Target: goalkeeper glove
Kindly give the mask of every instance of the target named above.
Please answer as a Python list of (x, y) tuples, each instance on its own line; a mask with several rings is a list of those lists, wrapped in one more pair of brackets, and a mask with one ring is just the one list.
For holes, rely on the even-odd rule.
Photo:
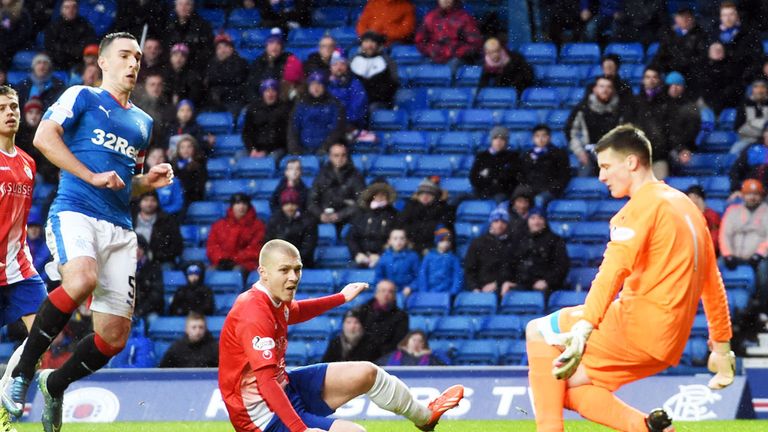
[(558, 379), (567, 380), (574, 374), (581, 360), (585, 347), (587, 341), (594, 327), (591, 323), (585, 320), (580, 320), (573, 325), (570, 331), (563, 335), (563, 343), (565, 349), (553, 362), (552, 374)]
[(710, 372), (715, 373), (715, 376), (710, 379), (708, 386), (712, 389), (722, 389), (733, 383), (735, 372), (735, 354), (731, 351), (730, 342), (710, 342), (710, 346), (712, 351), (708, 359), (708, 368)]

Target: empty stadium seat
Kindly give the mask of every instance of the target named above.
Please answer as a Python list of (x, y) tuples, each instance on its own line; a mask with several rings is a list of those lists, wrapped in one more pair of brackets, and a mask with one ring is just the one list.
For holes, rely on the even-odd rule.
[(205, 273), (205, 284), (211, 288), (216, 293), (238, 293), (243, 291), (243, 277), (239, 271), (210, 270)]
[(205, 132), (216, 135), (221, 134), (228, 134), (232, 132), (233, 126), (233, 118), (231, 113), (227, 112), (204, 112), (197, 115), (196, 120), (201, 129)]
[(589, 221), (585, 222), (575, 222), (571, 224), (569, 239), (571, 241), (579, 243), (604, 243), (609, 240), (610, 228), (609, 224), (607, 222), (599, 221)]
[(456, 215), (457, 222), (487, 222), (489, 214), (496, 208), (496, 204), (491, 200), (467, 200), (460, 203)]
[(376, 157), (370, 166), (368, 174), (375, 177), (380, 176), (384, 177), (405, 176), (408, 174), (411, 157), (405, 155), (400, 154), (396, 155), (381, 155)]
[(626, 200), (607, 199), (607, 200), (593, 201), (593, 207), (591, 211), (590, 219), (596, 221), (608, 221), (626, 204)]
[(582, 87), (573, 87), (567, 89), (567, 93), (561, 98), (563, 107), (566, 108), (572, 108), (579, 104), (585, 97), (585, 89)]
[(566, 279), (566, 284), (575, 290), (589, 290), (594, 279), (599, 269), (592, 267), (576, 267), (570, 269)]
[(725, 131), (734, 131), (736, 116), (737, 112), (735, 108), (724, 108), (721, 112), (718, 118), (718, 129)]
[(295, 52), (297, 47), (298, 48), (316, 49), (319, 40), (327, 33), (327, 29), (323, 28), (313, 28), (300, 28), (293, 30), (289, 33), (288, 40), (290, 45)]
[(707, 337), (709, 332), (708, 329), (708, 325), (706, 317), (704, 314), (697, 314), (694, 320), (690, 335), (692, 337)]
[(435, 323), (430, 336), (432, 338), (453, 339), (466, 338), (470, 338), (474, 335), (475, 329), (475, 325), (473, 320), (471, 317), (463, 316), (445, 316), (438, 319)]
[(247, 157), (243, 158), (239, 158), (236, 162), (233, 169), (233, 176), (239, 178), (269, 178), (275, 176), (275, 160), (271, 157), (264, 157), (258, 158)]
[(229, 177), (232, 168), (230, 159), (226, 157), (210, 158), (206, 163), (208, 178), (211, 179), (225, 179)]
[(315, 251), (315, 263), (317, 267), (334, 268), (343, 268), (349, 266), (351, 263), (351, 258), (347, 246), (327, 246), (325, 247), (317, 247)]
[(475, 337), (482, 338), (519, 338), (523, 336), (524, 330), (520, 320), (518, 317), (510, 315), (497, 315), (486, 317), (482, 320)]
[(570, 199), (599, 199), (608, 198), (609, 193), (606, 187), (595, 177), (573, 177), (570, 181), (565, 190), (565, 198)]
[(450, 120), (447, 111), (443, 110), (416, 110), (411, 113), (410, 119), (413, 129), (420, 130), (447, 130), (450, 124)]
[(320, 161), (317, 156), (313, 155), (306, 155), (294, 156), (292, 155), (281, 159), (279, 167), (280, 171), (284, 170), (288, 162), (292, 160), (297, 159), (301, 162), (302, 170), (302, 174), (305, 176), (316, 176), (320, 169)]
[(184, 335), (186, 317), (171, 317), (161, 316), (153, 320), (148, 331), (148, 335), (151, 339), (155, 340), (172, 342)]
[(409, 314), (438, 315), (446, 315), (450, 309), (450, 295), (447, 293), (423, 292), (415, 292), (406, 299), (406, 308)]
[(497, 297), (495, 293), (461, 292), (456, 297), (453, 304), (453, 314), (476, 315), (488, 315), (496, 313), (497, 303)]
[(297, 342), (288, 344), (286, 349), (285, 358), (286, 365), (291, 366), (303, 366), (308, 363), (307, 350), (307, 346), (305, 343)]
[(433, 328), (435, 319), (433, 316), (417, 315), (409, 315), (409, 330), (413, 331), (420, 330), (424, 332), (428, 335), (430, 334)]
[(513, 88), (484, 88), (479, 91), (475, 101), (475, 103), (478, 108), (489, 109), (510, 109), (515, 107), (517, 102), (517, 91)]
[(207, 265), (209, 262), (207, 255), (206, 247), (188, 247), (183, 250), (181, 258), (182, 262), (201, 262)]
[(690, 187), (695, 185), (699, 185), (699, 179), (695, 177), (689, 176), (687, 177), (668, 177), (664, 180), (669, 186), (681, 191), (684, 191)]
[(500, 362), (505, 365), (524, 366), (528, 365), (526, 346), (525, 341), (519, 340), (513, 340), (508, 342), (505, 350), (500, 353)]
[(520, 130), (528, 132), (536, 125), (540, 122), (537, 111), (532, 109), (510, 109), (508, 110), (504, 110), (502, 114), (501, 124), (511, 130)]
[(494, 340), (485, 340), (480, 339), (476, 340), (467, 340), (460, 344), (453, 360), (456, 365), (496, 365), (499, 359), (498, 346), (498, 342)]
[(550, 295), (548, 303), (548, 311), (555, 311), (567, 307), (580, 305), (584, 303), (587, 295), (587, 291), (555, 291)]
[(220, 202), (204, 201), (190, 202), (186, 215), (185, 222), (191, 224), (211, 224), (225, 215), (225, 208), (224, 204)]
[(333, 246), (337, 245), (339, 241), (337, 233), (336, 225), (329, 223), (319, 223), (318, 226), (318, 246)]
[(173, 293), (177, 291), (181, 287), (187, 284), (187, 280), (184, 272), (175, 270), (164, 270), (162, 275), (164, 288), (166, 293)]
[(323, 339), (327, 339), (331, 336), (332, 326), (331, 320), (329, 317), (320, 315), (310, 320), (289, 326), (289, 336), (293, 339), (312, 340)]
[(611, 54), (618, 55), (622, 63), (642, 63), (645, 54), (641, 43), (609, 43), (606, 47), (604, 54)]
[(558, 108), (560, 104), (559, 96), (556, 90), (552, 88), (540, 87), (529, 87), (523, 91), (520, 102), (522, 107), (535, 108)]
[(341, 272), (339, 287), (342, 288), (346, 285), (352, 283), (362, 282), (367, 283), (372, 287), (374, 286), (375, 276), (375, 271), (372, 269), (354, 269)]
[(724, 266), (719, 266), (720, 271), (723, 279), (724, 284), (727, 289), (733, 289), (735, 288), (748, 290), (752, 294), (755, 290), (755, 276), (753, 268), (748, 265), (739, 265), (736, 269), (730, 270)]
[(385, 143), (387, 147), (387, 151), (391, 153), (427, 153), (429, 150), (429, 146), (424, 133), (417, 131), (399, 131), (385, 135)]
[(474, 99), (474, 89), (468, 88), (429, 88), (427, 91), (427, 100), (430, 108), (448, 108), (465, 109), (471, 107)]
[(270, 199), (274, 191), (277, 187), (280, 181), (281, 180), (274, 178), (269, 179), (258, 179), (255, 183), (255, 188), (251, 191), (254, 199)]
[(500, 305), (499, 312), (503, 314), (543, 314), (545, 309), (544, 294), (539, 291), (513, 291), (508, 292), (503, 298)]
[(734, 132), (730, 131), (714, 131), (707, 134), (699, 147), (702, 151), (709, 152), (725, 152), (729, 151), (733, 143), (738, 139), (738, 135)]
[(251, 195), (254, 193), (256, 186), (256, 181), (251, 179), (224, 179), (220, 180), (211, 180), (206, 183), (206, 199), (216, 201), (226, 201), (230, 199), (232, 195), (239, 193), (243, 193), (247, 195)]
[(399, 196), (404, 197), (408, 197), (414, 194), (416, 191), (423, 178), (419, 177), (398, 177), (389, 179), (389, 183), (395, 190)]
[(448, 177), (453, 175), (458, 159), (454, 157), (442, 155), (417, 155), (414, 159), (412, 175), (419, 177), (426, 177), (436, 175), (443, 177)]
[(437, 134), (432, 149), (433, 153), (446, 154), (452, 154), (456, 153), (465, 154), (472, 153), (481, 141), (482, 137), (482, 133), (478, 132), (458, 131), (453, 131), (449, 132), (432, 133)]
[(567, 43), (562, 46), (560, 53), (560, 62), (567, 64), (594, 64), (599, 63), (600, 57), (600, 49), (598, 45), (594, 43)]
[(497, 124), (499, 119), (497, 116), (495, 111), (484, 109), (468, 109), (458, 111), (456, 118), (456, 129), (463, 130), (476, 130), (487, 131)]
[(239, 151), (245, 150), (241, 135), (237, 134), (216, 135), (216, 143), (213, 149), (213, 153), (215, 157), (229, 157), (234, 155)]
[(391, 59), (399, 66), (417, 65), (427, 60), (421, 53), (420, 53), (415, 45), (394, 45), (391, 50)]
[(570, 110), (552, 110), (546, 114), (545, 123), (551, 128), (557, 130), (564, 129), (571, 112)]
[(33, 58), (38, 54), (37, 51), (31, 50), (23, 50), (17, 52), (14, 54), (11, 65), (11, 69), (22, 71), (26, 71), (30, 70), (32, 63)]
[(557, 57), (557, 48), (554, 43), (544, 42), (546, 43), (525, 43), (520, 45), (517, 50), (526, 60), (529, 64), (552, 64), (556, 63)]
[(241, 29), (258, 27), (260, 24), (260, 15), (257, 9), (251, 9), (239, 8), (231, 11), (227, 22), (228, 26)]
[(547, 207), (547, 218), (550, 220), (566, 220), (577, 221), (586, 220), (590, 212), (588, 203), (582, 200), (552, 200)]
[(465, 86), (476, 87), (479, 83), (480, 78), (482, 74), (482, 66), (462, 66), (457, 70), (455, 85), (458, 86)]
[(713, 176), (723, 171), (720, 167), (724, 165), (728, 155), (717, 153), (707, 154), (709, 153), (695, 153), (691, 155), (691, 160), (686, 164), (679, 166), (680, 174), (687, 176)]
[(408, 77), (410, 84), (414, 86), (450, 86), (451, 81), (452, 79), (450, 67), (446, 65), (430, 64), (420, 64), (422, 65), (410, 66), (405, 67), (404, 70)]
[(398, 130), (407, 129), (408, 125), (408, 119), (406, 111), (394, 110), (395, 111), (387, 110), (378, 110), (373, 112), (371, 119), (371, 125), (374, 130)]
[(552, 65), (544, 67), (543, 72), (543, 78), (541, 82), (546, 86), (559, 86), (564, 87), (581, 85), (587, 75), (587, 71), (584, 67), (571, 65)]
[(229, 312), (237, 298), (238, 294), (214, 294), (215, 311), (216, 315), (225, 315)]
[(748, 306), (750, 299), (751, 295), (749, 290), (740, 288), (734, 288), (726, 290), (726, 293), (728, 300), (729, 307), (732, 312), (740, 312), (745, 310)]
[(472, 193), (472, 187), (470, 182), (468, 178), (464, 177), (443, 177), (440, 182), (440, 187), (451, 195), (453, 196), (463, 194), (468, 194)]
[(460, 245), (468, 243), (475, 238), (487, 232), (486, 224), (482, 223), (477, 223), (457, 222), (454, 226), (454, 228), (456, 239), (455, 241), (457, 245)]

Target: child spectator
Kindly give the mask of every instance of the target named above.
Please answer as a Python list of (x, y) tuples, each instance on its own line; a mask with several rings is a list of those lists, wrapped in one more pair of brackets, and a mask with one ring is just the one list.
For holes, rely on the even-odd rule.
[(208, 330), (205, 317), (194, 312), (192, 312), (187, 316), (185, 328), (185, 335), (173, 343), (165, 354), (160, 362), (159, 367), (164, 368), (185, 368), (218, 367), (218, 344), (211, 334)]
[(441, 225), (435, 232), (435, 249), (431, 250), (424, 258), (421, 265), (415, 289), (422, 292), (447, 292), (454, 295), (460, 292), (463, 288), (463, 280), (464, 276), (463, 271), (459, 257), (452, 252), (452, 239), (451, 232), (445, 227)]
[(284, 175), (280, 182), (275, 189), (270, 200), (270, 206), (273, 214), (281, 209), (280, 198), (284, 190), (289, 189), (294, 189), (300, 195), (299, 204), (299, 210), (303, 211), (307, 210), (307, 198), (309, 194), (309, 190), (301, 178), (302, 174), (302, 169), (301, 160), (292, 158), (285, 164)]
[(411, 249), (406, 248), (408, 242), (405, 230), (398, 228), (392, 230), (390, 233), (387, 250), (383, 253), (375, 268), (375, 278), (374, 283), (378, 283), (381, 279), (388, 279), (392, 281), (400, 292), (406, 297), (410, 294), (418, 276), (419, 270), (419, 255)]
[(193, 102), (189, 99), (184, 99), (178, 102), (176, 112), (176, 119), (170, 123), (168, 130), (170, 146), (171, 150), (176, 145), (178, 145), (178, 141), (182, 135), (190, 135), (198, 139), (203, 137), (203, 131), (197, 123), (195, 117), (195, 107)]
[(186, 134), (180, 136), (176, 146), (176, 153), (171, 162), (175, 176), (178, 180), (183, 189), (186, 203), (203, 200), (205, 195), (205, 186), (208, 176), (204, 155), (199, 147), (198, 141), (191, 135)]
[[(184, 207), (184, 192), (181, 182), (174, 182), (161, 188), (156, 189), (157, 197), (162, 211), (167, 214), (174, 216), (179, 214)], [(145, 171), (147, 172), (156, 165), (168, 162), (165, 152), (161, 147), (155, 147), (148, 150), (145, 160)]]
[(430, 349), (426, 334), (420, 330), (415, 330), (408, 333), (398, 346), (397, 350), (386, 356), (377, 363), (383, 366), (413, 366), (444, 365), (448, 363), (438, 356)]
[(439, 224), (451, 226), (452, 220), (452, 212), (444, 198), (444, 191), (440, 189), (438, 185), (429, 178), (425, 178), (419, 185), (416, 192), (406, 204), (400, 215), (399, 224), (405, 229), (408, 238), (412, 241), (414, 249), (423, 255), (433, 246), (434, 238), (433, 234)]
[(704, 216), (712, 238), (716, 255), (719, 256), (719, 243), (718, 245), (719, 232), (721, 221), (721, 215), (706, 205), (706, 195), (702, 187), (697, 185), (695, 185), (688, 188), (685, 192), (686, 194), (702, 212)]
[(35, 206), (31, 207), (27, 221), (27, 243), (33, 258), (33, 264), (36, 270), (44, 282), (48, 283), (49, 279), (45, 271), (45, 264), (51, 260), (51, 253), (47, 246), (45, 237), (41, 212)]
[(571, 176), (567, 151), (553, 145), (551, 141), (551, 130), (547, 125), (539, 124), (533, 128), (533, 145), (522, 157), (522, 183), (529, 186), (535, 195), (536, 205), (545, 209), (549, 201), (560, 196), (569, 182)]
[(195, 312), (202, 315), (213, 315), (215, 308), (215, 304), (213, 290), (204, 284), (205, 270), (201, 264), (197, 263), (192, 263), (186, 267), (185, 273), (187, 284), (179, 288), (173, 297), (169, 310), (170, 315), (175, 316), (187, 316), (191, 312)]

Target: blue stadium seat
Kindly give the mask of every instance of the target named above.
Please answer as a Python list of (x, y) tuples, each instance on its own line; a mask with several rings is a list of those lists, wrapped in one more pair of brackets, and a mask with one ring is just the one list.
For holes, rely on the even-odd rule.
[(464, 315), (490, 315), (496, 313), (497, 303), (497, 296), (493, 293), (471, 292), (460, 292), (456, 297), (453, 304), (453, 314)]
[(711, 109), (705, 107), (700, 109), (701, 125), (701, 131), (709, 132), (714, 130), (716, 121), (714, 113)]
[(285, 357), (285, 361), (286, 365), (295, 367), (302, 366), (306, 365), (308, 363), (307, 350), (307, 345), (304, 343), (298, 342), (288, 343), (286, 350)]
[(606, 243), (609, 239), (610, 228), (608, 222), (598, 221), (593, 222), (575, 222), (571, 224), (571, 230), (569, 240), (578, 243)]
[(351, 269), (353, 270), (348, 270), (341, 273), (339, 288), (344, 288), (342, 287), (348, 284), (358, 282), (364, 282), (369, 284), (372, 288), (374, 287), (375, 273), (374, 269)]
[(457, 245), (461, 245), (469, 243), (475, 238), (486, 233), (487, 231), (487, 223), (479, 223), (457, 222), (454, 227), (456, 239), (455, 241)]
[(720, 167), (723, 166), (728, 155), (720, 153), (714, 153), (710, 154), (706, 153), (693, 153), (690, 162), (684, 165), (679, 165), (680, 173), (687, 176), (712, 176), (716, 175), (722, 171)]
[(466, 200), (459, 204), (456, 215), (456, 220), (459, 222), (486, 222), (490, 213), (491, 213), (497, 205), (491, 200)]
[[(359, 307), (369, 302), (373, 298), (373, 294), (371, 291), (362, 293), (350, 302), (344, 304), (328, 311), (325, 314), (334, 317), (342, 317), (348, 311)], [(397, 301), (398, 307), (401, 307), (400, 295), (398, 293), (398, 299)], [(340, 320), (338, 324), (341, 324)]]
[(506, 109), (515, 108), (517, 101), (517, 91), (513, 88), (502, 88), (490, 87), (481, 89), (477, 95), (475, 103), (478, 108), (489, 109)]
[(738, 135), (734, 132), (730, 131), (713, 131), (706, 135), (699, 147), (702, 151), (709, 152), (725, 152), (729, 151), (733, 143), (738, 139)]
[(579, 66), (569, 65), (551, 65), (544, 68), (543, 84), (546, 86), (559, 86), (563, 87), (574, 86), (578, 86), (585, 80), (587, 71), (585, 68)]
[(260, 23), (260, 15), (257, 9), (249, 9), (239, 8), (231, 11), (227, 22), (228, 26), (241, 29), (258, 27)]
[(750, 300), (751, 295), (749, 290), (738, 288), (735, 288), (726, 290), (726, 294), (728, 299), (728, 303), (732, 313), (734, 312), (743, 311), (747, 308)]
[[(342, 46), (348, 46), (355, 45), (358, 41), (358, 36), (354, 27), (340, 27), (331, 29), (329, 33), (336, 41), (337, 45)], [(350, 53), (350, 58), (352, 57), (352, 53)]]
[(227, 157), (235, 155), (239, 151), (244, 150), (244, 145), (240, 134), (226, 134), (224, 135), (217, 135), (215, 145), (213, 151), (215, 157)]
[(291, 31), (288, 37), (289, 44), (295, 52), (295, 48), (308, 48), (315, 49), (320, 39), (327, 33), (327, 29), (323, 28), (313, 28), (299, 28)]
[(525, 341), (521, 340), (512, 340), (507, 343), (506, 349), (501, 353), (500, 362), (505, 365), (518, 366), (525, 366), (528, 364), (526, 346)]
[(312, 14), (312, 23), (319, 27), (331, 28), (342, 27), (346, 25), (349, 17), (349, 9), (342, 7), (322, 7), (314, 10)]
[(521, 99), (521, 106), (531, 108), (558, 108), (560, 104), (559, 96), (556, 90), (552, 88), (540, 87), (531, 87), (524, 90)]
[(562, 109), (558, 110), (553, 110), (547, 113), (545, 122), (548, 126), (554, 130), (561, 130), (565, 128), (566, 124), (571, 112), (570, 110), (565, 110)]
[(415, 45), (394, 45), (391, 50), (391, 59), (399, 66), (405, 66), (421, 64), (426, 61), (426, 58), (420, 53)]
[(385, 135), (384, 141), (387, 147), (387, 151), (391, 153), (426, 153), (430, 150), (424, 133), (417, 131), (398, 131)]
[(541, 122), (536, 111), (532, 109), (510, 109), (508, 110), (504, 110), (502, 116), (501, 124), (511, 130), (520, 130), (528, 132), (536, 125)]
[(560, 62), (566, 64), (594, 64), (599, 63), (600, 55), (600, 49), (598, 45), (594, 43), (567, 43), (562, 46), (560, 54)]
[(199, 245), (198, 232), (198, 226), (186, 224), (180, 226), (180, 231), (183, 241), (184, 247), (193, 247)]
[(371, 120), (371, 125), (374, 130), (394, 130), (398, 131), (403, 129), (407, 129), (408, 125), (408, 119), (406, 111), (396, 110), (378, 110), (373, 112)]
[(181, 287), (187, 284), (186, 276), (182, 271), (172, 270), (164, 270), (162, 275), (164, 288), (166, 293), (173, 293), (177, 291)]
[(474, 99), (474, 89), (468, 88), (429, 88), (427, 91), (427, 100), (430, 108), (438, 108), (436, 109), (448, 108), (465, 109), (471, 107)]
[(279, 179), (273, 178), (271, 179), (260, 179), (256, 181), (256, 185), (254, 190), (252, 198), (257, 199), (270, 199), (273, 193), (280, 181)]
[(516, 339), (523, 337), (523, 327), (519, 318), (511, 315), (496, 315), (484, 318), (481, 322), (476, 335), (477, 338)]
[(369, 169), (369, 175), (373, 176), (394, 177), (398, 176), (402, 177), (408, 175), (410, 156), (399, 154), (397, 155), (378, 155), (373, 161)]
[(251, 204), (255, 211), (258, 218), (262, 219), (266, 223), (270, 218), (272, 214), (271, 205), (269, 200), (263, 199), (255, 199), (251, 200)]
[(7, 363), (16, 348), (16, 344), (12, 342), (4, 342), (0, 344), (0, 360)]
[(609, 43), (606, 47), (604, 54), (614, 54), (619, 56), (622, 63), (643, 63), (644, 54), (645, 56), (642, 44), (638, 43)]
[(652, 42), (648, 47), (646, 51), (646, 63), (650, 63), (657, 53), (658, 52), (659, 44), (658, 42)]
[(454, 196), (464, 194), (468, 194), (472, 193), (472, 187), (470, 182), (468, 178), (464, 177), (445, 177), (441, 179), (440, 186), (441, 188), (449, 193), (449, 195)]
[(275, 162), (273, 158), (269, 157), (254, 158), (250, 157), (243, 158), (238, 158), (233, 170), (233, 176), (237, 178), (269, 178), (275, 176)]
[(243, 289), (243, 277), (239, 271), (232, 271), (212, 270), (205, 273), (205, 284), (211, 288), (216, 293), (240, 293)]
[(319, 223), (318, 226), (318, 246), (334, 246), (339, 244), (336, 227), (334, 224), (326, 223)]
[(590, 219), (596, 221), (608, 221), (626, 204), (626, 200), (605, 199), (607, 200), (594, 201)]
[(233, 118), (231, 113), (227, 112), (204, 112), (199, 114), (196, 119), (197, 123), (204, 132), (211, 133), (216, 135), (221, 134), (228, 134), (232, 132), (233, 128)]
[(209, 234), (210, 236), (211, 225), (206, 224), (202, 224), (197, 226), (198, 230), (198, 234), (197, 236), (200, 243), (202, 245), (206, 244), (208, 240)]
[(482, 74), (482, 66), (462, 66), (457, 70), (456, 76), (455, 85), (461, 87), (465, 86), (476, 87), (479, 83), (480, 78)]
[(266, 45), (266, 41), (270, 34), (270, 29), (263, 28), (261, 29), (250, 29), (242, 31), (241, 36), (240, 43), (240, 47), (246, 49), (250, 49), (259, 48), (263, 49)]
[(557, 47), (552, 43), (524, 43), (519, 46), (517, 50), (530, 64), (552, 64), (556, 63), (557, 57)]
[(148, 335), (151, 339), (155, 340), (172, 342), (184, 335), (186, 317), (171, 317), (161, 316), (153, 320), (148, 331)]
[(575, 306), (583, 304), (587, 295), (587, 291), (555, 291), (550, 296), (548, 303), (548, 311), (554, 311), (566, 307)]
[(302, 276), (299, 288), (301, 292), (314, 293), (332, 293), (335, 289), (335, 278), (334, 271), (327, 269), (304, 269), (302, 272)]
[(455, 173), (456, 176), (468, 176), (475, 159), (475, 155), (471, 154), (472, 155), (465, 155), (461, 160), (456, 168)]
[(449, 86), (452, 78), (450, 67), (446, 65), (428, 64), (422, 64), (420, 65), (404, 67), (405, 72), (409, 78), (409, 82), (414, 86), (420, 86), (424, 87), (429, 86)]
[(699, 185), (699, 179), (695, 177), (667, 177), (664, 181), (670, 186), (680, 191), (684, 191), (688, 188), (695, 185)]
[(207, 168), (208, 178), (211, 179), (225, 179), (230, 176), (231, 166), (231, 162), (230, 158), (224, 157), (218, 157), (209, 159), (206, 164)]
[(575, 267), (570, 269), (566, 279), (566, 285), (567, 285), (576, 290), (582, 289), (586, 292), (591, 286), (591, 284), (597, 273), (598, 269), (593, 267)]
[(739, 265), (736, 269), (732, 270), (727, 269), (724, 265), (719, 267), (726, 289), (743, 289), (747, 290), (752, 294), (755, 290), (755, 276), (753, 268), (748, 265)]
[(603, 259), (603, 255), (607, 246), (603, 244), (584, 244), (586, 259), (587, 257), (586, 265), (597, 268), (602, 263)]
[(484, 131), (488, 130), (498, 123), (498, 118), (494, 111), (485, 109), (467, 109), (458, 111), (456, 121), (456, 129), (463, 130), (479, 130)]
[(298, 159), (301, 163), (302, 169), (302, 174), (305, 176), (316, 176), (320, 169), (320, 161), (317, 156), (313, 155), (301, 155), (299, 156), (289, 156), (282, 158), (279, 167), (280, 170), (283, 171), (287, 165), (288, 162), (294, 159)]
[(693, 337), (708, 337), (708, 326), (706, 316), (703, 314), (697, 314), (694, 320), (690, 336)]
[(375, 156), (364, 154), (357, 154), (353, 153), (351, 156), (351, 159), (355, 167), (362, 175), (366, 175), (371, 163)]
[(730, 178), (727, 176), (713, 176), (706, 179), (704, 183), (704, 189), (708, 199), (710, 198), (727, 199), (731, 192), (730, 187)]
[(207, 265), (210, 263), (207, 256), (207, 251), (205, 247), (188, 247), (183, 250), (181, 258), (182, 262), (201, 262)]
[(552, 200), (547, 207), (547, 216), (548, 220), (565, 220), (578, 221), (585, 220), (588, 218), (590, 211), (588, 203), (582, 200)]
[(589, 261), (588, 252), (588, 245), (576, 243), (567, 243), (566, 248), (567, 254), (569, 258), (571, 266), (586, 266), (590, 265)]
[(203, 201), (191, 202), (186, 214), (185, 222), (192, 224), (210, 224), (224, 216), (225, 210), (224, 204), (220, 202)]
[(418, 110), (411, 112), (410, 118), (413, 129), (420, 130), (447, 130), (450, 124), (450, 120), (447, 111), (443, 110)]
[(498, 342), (494, 340), (486, 340), (478, 339), (476, 340), (467, 340), (460, 344), (454, 358), (454, 363), (458, 365), (494, 365), (498, 364), (499, 357), (498, 348)]
[(455, 167), (459, 158), (442, 155), (419, 155), (414, 157), (414, 165), (412, 173), (414, 176), (421, 177), (427, 177), (433, 175), (437, 175), (443, 177), (449, 177), (454, 173)]
[(399, 196), (404, 197), (409, 197), (415, 193), (419, 185), (423, 179), (422, 177), (397, 177), (389, 179), (389, 183), (395, 190)]
[(315, 263), (318, 268), (341, 268), (348, 267), (352, 261), (347, 246), (328, 246), (324, 247), (318, 247), (315, 251)]
[(562, 104), (564, 108), (572, 108), (579, 104), (583, 100), (585, 96), (585, 89), (582, 87), (574, 87), (570, 88), (567, 94), (562, 100)]
[[(259, 48), (239, 48), (237, 51), (240, 56), (249, 63), (254, 62), (256, 58), (257, 58), (263, 54), (263, 49)], [(241, 131), (242, 129), (242, 123), (238, 117), (238, 121), (236, 126), (236, 130)]]
[(23, 50), (17, 52), (13, 57), (11, 65), (11, 69), (14, 69), (20, 71), (26, 71), (30, 70), (32, 63), (33, 58), (38, 54), (37, 51), (29, 50)]
[(503, 298), (500, 305), (499, 312), (503, 314), (512, 314), (516, 315), (523, 314), (543, 314), (545, 309), (544, 294), (539, 291), (513, 291), (508, 292)]
[(216, 315), (225, 315), (229, 312), (237, 298), (238, 294), (214, 294), (215, 311)]
[(725, 131), (734, 131), (736, 116), (737, 112), (735, 108), (724, 108), (721, 112), (719, 116), (718, 123), (718, 129)]
[(432, 338), (445, 339), (451, 339), (470, 338), (474, 334), (475, 326), (473, 319), (471, 317), (463, 316), (445, 316), (438, 319), (435, 323), (430, 336)]
[(251, 196), (256, 186), (256, 181), (252, 179), (225, 179), (223, 180), (211, 180), (206, 183), (206, 198), (209, 200), (214, 200), (225, 201), (229, 200), (231, 196), (237, 193), (244, 193)]
[(565, 191), (565, 198), (570, 199), (599, 199), (608, 198), (609, 193), (606, 187), (595, 177), (573, 177), (570, 181)]
[(29, 73), (25, 71), (13, 70), (7, 71), (7, 80), (10, 85), (16, 88), (23, 80), (29, 76)]
[[(429, 108), (426, 95), (427, 89), (425, 88), (399, 88), (395, 95), (395, 105), (398, 110), (405, 110), (406, 112), (416, 110)], [(406, 127), (407, 125), (407, 115), (406, 117)]]
[(430, 316), (418, 315), (409, 315), (409, 330), (419, 330), (423, 331), (428, 335), (430, 334), (434, 326), (434, 317)]
[(466, 154), (473, 153), (482, 140), (482, 133), (478, 132), (456, 131), (436, 133), (436, 138), (432, 147), (433, 153), (444, 154)]
[(209, 23), (214, 30), (223, 27), (226, 20), (225, 11), (218, 9), (197, 9), (198, 14), (205, 20)]
[(419, 292), (417, 291), (409, 296), (406, 301), (406, 308), (409, 314), (438, 315), (447, 315), (450, 309), (450, 294), (446, 293), (426, 292)]
[(319, 316), (304, 322), (289, 326), (289, 336), (293, 339), (312, 340), (323, 339), (327, 339), (331, 336), (332, 328), (331, 318), (325, 316)]

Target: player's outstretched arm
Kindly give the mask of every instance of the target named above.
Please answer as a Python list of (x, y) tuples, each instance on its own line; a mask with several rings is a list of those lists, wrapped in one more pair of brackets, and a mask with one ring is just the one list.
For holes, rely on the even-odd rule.
[(344, 287), (340, 293), (330, 295), (317, 298), (295, 301), (291, 305), (288, 324), (290, 325), (306, 321), (320, 315), (333, 308), (337, 307), (354, 299), (364, 290), (368, 288), (368, 283), (351, 283)]
[(64, 130), (62, 126), (56, 122), (51, 120), (45, 119), (40, 124), (33, 140), (33, 144), (48, 160), (61, 169), (96, 187), (103, 188), (108, 188), (114, 190), (119, 190), (125, 187), (125, 183), (115, 171), (110, 171), (98, 173), (94, 173), (74, 156), (62, 138)]
[(149, 191), (169, 185), (173, 182), (174, 175), (172, 167), (169, 163), (162, 163), (153, 167), (145, 174), (137, 174), (132, 179), (132, 196), (138, 196)]
[(355, 298), (362, 292), (367, 289), (368, 289), (369, 285), (368, 283), (358, 282), (356, 283), (351, 283), (345, 286), (340, 292), (344, 297), (345, 302), (350, 302)]

